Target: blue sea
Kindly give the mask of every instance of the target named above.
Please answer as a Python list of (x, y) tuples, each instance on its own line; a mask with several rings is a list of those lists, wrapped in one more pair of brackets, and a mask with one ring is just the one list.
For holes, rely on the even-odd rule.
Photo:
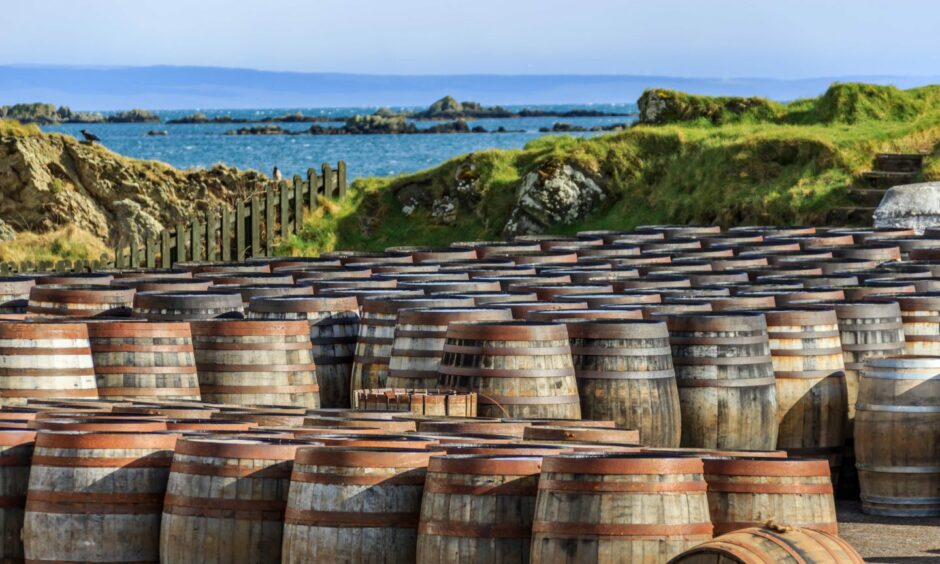
[[(252, 124), (186, 124), (146, 123), (124, 124), (71, 124), (42, 127), (46, 131), (70, 134), (80, 138), (79, 129), (87, 129), (102, 139), (102, 145), (118, 153), (137, 158), (159, 160), (179, 168), (207, 167), (218, 163), (270, 173), (275, 164), (287, 176), (305, 173), (308, 168), (345, 159), (350, 177), (398, 175), (431, 167), (460, 154), (492, 148), (520, 148), (530, 141), (544, 135), (538, 129), (562, 122), (587, 127), (633, 122), (633, 117), (562, 118), (556, 117), (471, 120), (471, 127), (479, 125), (490, 131), (501, 127), (521, 132), (474, 134), (353, 135), (261, 135), (225, 136), (225, 131)], [(255, 120), (297, 112), (315, 116), (336, 117), (338, 121), (318, 124), (325, 126), (342, 126), (341, 118), (357, 114), (372, 114), (377, 108), (309, 108), (222, 110), (179, 110), (154, 112), (164, 121), (201, 111), (211, 118), (222, 115)], [(613, 113), (629, 113), (637, 111), (635, 104), (524, 106), (531, 109), (563, 111), (587, 109)], [(276, 123), (284, 129), (302, 130), (310, 128), (310, 123)], [(149, 130), (166, 130), (168, 136), (147, 136)], [(429, 127), (441, 122), (416, 122), (418, 127)], [(596, 131), (568, 134), (579, 136), (597, 135)], [(509, 110), (521, 110), (523, 106), (508, 106)], [(424, 108), (392, 108), (398, 110), (419, 110)]]

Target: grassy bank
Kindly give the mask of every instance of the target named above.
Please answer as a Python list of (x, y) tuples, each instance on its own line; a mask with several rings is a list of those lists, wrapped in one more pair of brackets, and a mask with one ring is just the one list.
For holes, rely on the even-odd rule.
[[(309, 254), (334, 248), (379, 249), (396, 245), (439, 245), (458, 240), (499, 238), (512, 211), (517, 189), (526, 174), (566, 163), (588, 172), (602, 183), (609, 197), (605, 205), (575, 224), (554, 226), (549, 232), (563, 234), (588, 229), (626, 229), (648, 223), (687, 223), (756, 224), (823, 223), (829, 210), (846, 204), (846, 191), (879, 152), (925, 152), (940, 157), (940, 87), (927, 87), (904, 91), (889, 87), (860, 84), (833, 85), (822, 97), (782, 104), (756, 98), (713, 98), (668, 91), (647, 91), (639, 106), (652, 101), (663, 110), (647, 121), (620, 133), (585, 139), (552, 136), (535, 140), (520, 150), (492, 150), (458, 157), (430, 170), (394, 178), (358, 179), (345, 201), (331, 203), (307, 221), (304, 232), (282, 245), (282, 251)], [(482, 196), (473, 206), (459, 205), (455, 223), (439, 225), (425, 206), (406, 216), (401, 208), (411, 199), (433, 200), (451, 192), (462, 179), (477, 182)], [(925, 179), (940, 178), (940, 159), (927, 157)]]

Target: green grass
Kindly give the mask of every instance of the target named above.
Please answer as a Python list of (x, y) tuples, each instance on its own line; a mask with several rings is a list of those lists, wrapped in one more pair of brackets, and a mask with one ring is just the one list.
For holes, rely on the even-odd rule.
[[(821, 97), (784, 104), (755, 100), (743, 105), (736, 99), (676, 95), (688, 102), (680, 114), (689, 116), (689, 107), (705, 113), (692, 120), (660, 125), (638, 125), (623, 132), (588, 139), (550, 136), (534, 140), (521, 150), (491, 150), (460, 156), (429, 170), (393, 178), (369, 178), (354, 182), (348, 199), (333, 204), (333, 212), (309, 220), (303, 233), (285, 244), (282, 251), (307, 254), (338, 248), (375, 250), (397, 245), (442, 245), (458, 240), (501, 238), (524, 175), (569, 162), (603, 182), (610, 197), (594, 214), (575, 224), (554, 226), (549, 232), (563, 234), (589, 229), (628, 229), (646, 223), (719, 223), (725, 225), (756, 224), (823, 223), (830, 208), (847, 205), (846, 192), (878, 152), (926, 152), (925, 179), (940, 179), (940, 157), (940, 137), (940, 87), (933, 86), (904, 91), (889, 87), (855, 84), (836, 84)], [(429, 214), (430, 202), (453, 190), (458, 169), (470, 162), (482, 188), (482, 199), (473, 206), (460, 205), (456, 225), (436, 225)], [(403, 204), (413, 195), (426, 204), (409, 217), (402, 213)], [(746, 109), (730, 118), (727, 107)]]

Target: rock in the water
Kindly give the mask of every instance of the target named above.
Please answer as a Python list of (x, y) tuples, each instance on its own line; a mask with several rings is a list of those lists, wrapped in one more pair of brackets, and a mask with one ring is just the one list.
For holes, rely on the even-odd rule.
[(896, 186), (888, 191), (874, 213), (874, 224), (875, 228), (886, 227), (898, 227), (914, 229), (919, 236), (926, 228), (940, 226), (940, 182), (927, 182), (923, 183)]
[(16, 236), (16, 231), (11, 226), (1, 219), (0, 220), (0, 241), (10, 241), (15, 240)]
[(523, 234), (542, 233), (551, 226), (570, 224), (584, 217), (594, 209), (597, 204), (606, 199), (605, 190), (593, 179), (583, 172), (568, 164), (559, 164), (553, 162), (543, 166), (525, 176), (517, 192), (517, 200), (509, 220), (504, 229), (504, 233), (508, 236)]

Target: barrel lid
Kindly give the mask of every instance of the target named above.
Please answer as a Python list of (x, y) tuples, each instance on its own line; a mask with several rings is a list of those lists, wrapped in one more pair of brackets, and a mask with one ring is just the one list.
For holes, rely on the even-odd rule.
[(319, 446), (300, 449), (297, 453), (296, 464), (339, 467), (380, 468), (419, 468), (427, 466), (433, 452), (422, 448), (411, 449), (378, 447), (336, 446)]
[(690, 456), (632, 453), (609, 452), (607, 453), (561, 454), (545, 457), (542, 464), (543, 472), (582, 474), (597, 474), (610, 475), (633, 474), (660, 475), (671, 474), (703, 474), (703, 462), (701, 458)]

